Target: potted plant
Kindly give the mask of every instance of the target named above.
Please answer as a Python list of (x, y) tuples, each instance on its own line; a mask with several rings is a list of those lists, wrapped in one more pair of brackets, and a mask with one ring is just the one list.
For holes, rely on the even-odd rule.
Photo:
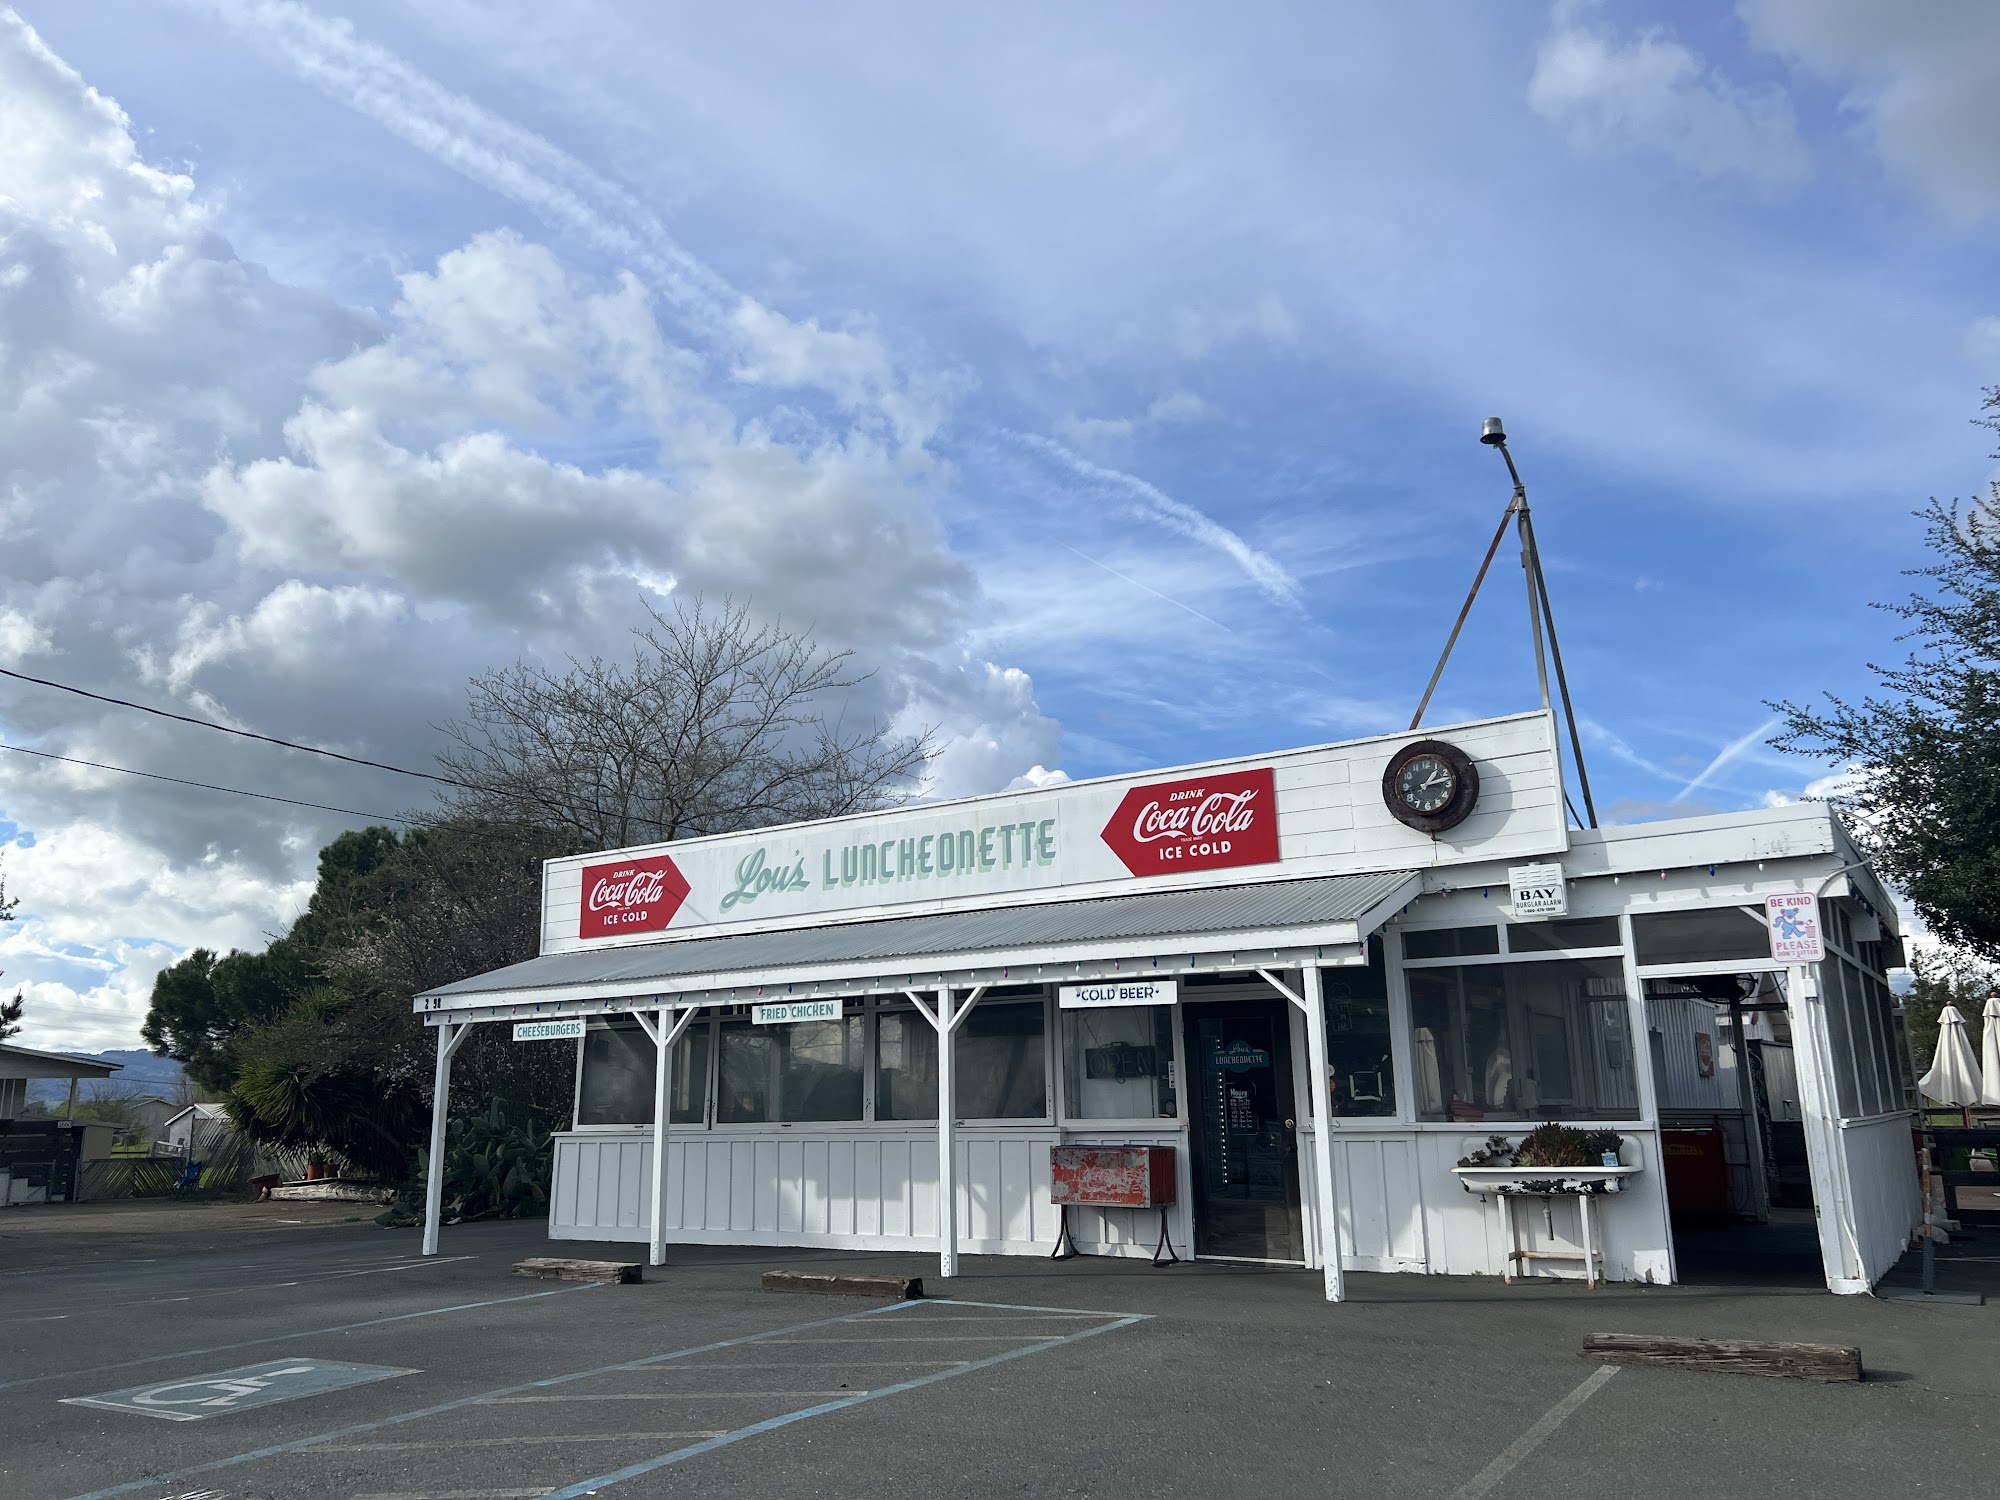
[(321, 1181), (329, 1177), (330, 1173), (328, 1160), (323, 1156), (316, 1154), (308, 1158), (307, 1165), (307, 1181)]
[(1503, 1194), (1565, 1192), (1614, 1193), (1622, 1189), (1623, 1179), (1637, 1169), (1622, 1164), (1620, 1136), (1613, 1130), (1588, 1131), (1551, 1122), (1535, 1128), (1516, 1145), (1500, 1134), (1489, 1137), (1484, 1147), (1461, 1157), (1453, 1171), (1467, 1192)]

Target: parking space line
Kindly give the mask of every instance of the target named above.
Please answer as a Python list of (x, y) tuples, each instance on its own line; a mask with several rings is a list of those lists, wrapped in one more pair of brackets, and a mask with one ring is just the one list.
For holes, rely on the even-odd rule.
[[(68, 1500), (103, 1500), (266, 1458), (314, 1447), (343, 1438), (403, 1424), (493, 1401), (500, 1397), (533, 1391), (608, 1374), (638, 1370), (706, 1353), (757, 1343), (779, 1335), (800, 1332), (915, 1307), (921, 1303), (902, 1302), (782, 1327), (760, 1334), (746, 1335), (676, 1351), (525, 1382), (253, 1450), (72, 1496)], [(939, 1375), (952, 1375), (959, 1371), (943, 1371)], [(586, 1290), (589, 1286), (558, 1290)]]
[(0, 1381), (0, 1391), (40, 1383), (99, 1374), (182, 1358), (191, 1358), (294, 1340), (550, 1297), (602, 1289), (600, 1284), (585, 1283), (507, 1297), (452, 1305), (297, 1332), (260, 1337), (221, 1345), (171, 1352), (49, 1374)]
[(573, 1433), (416, 1441), (325, 1445), (309, 1451), (315, 1454), (336, 1453), (382, 1453), (457, 1448), (545, 1445), (575, 1443), (656, 1441), (709, 1438), (723, 1435), (723, 1429), (670, 1432)]
[(1618, 1365), (1600, 1365), (1575, 1388), (1533, 1424), (1473, 1478), (1452, 1493), (1448, 1500), (1478, 1500), (1487, 1494), (1618, 1372)]
[(942, 1335), (898, 1335), (877, 1339), (862, 1337), (850, 1337), (771, 1340), (774, 1344), (831, 1346), (846, 1344), (877, 1344), (919, 1342), (949, 1342), (980, 1341), (1036, 1342), (1065, 1339), (1069, 1335), (1053, 1334), (981, 1334), (958, 1333)]
[(655, 1392), (624, 1392), (608, 1393), (576, 1392), (559, 1394), (499, 1397), (487, 1405), (519, 1405), (575, 1402), (646, 1401), (661, 1403), (683, 1400), (767, 1399), (778, 1398), (833, 1398), (845, 1395), (868, 1394), (849, 1390), (708, 1391), (673, 1391)]
[(199, 1289), (191, 1293), (164, 1297), (137, 1298), (119, 1302), (90, 1301), (71, 1304), (72, 1311), (109, 1312), (136, 1306), (147, 1306), (170, 1302), (184, 1302), (239, 1295), (248, 1292), (293, 1288), (308, 1282), (317, 1283), (390, 1272), (424, 1268), (470, 1260), (474, 1256), (454, 1256), (429, 1259), (412, 1259), (402, 1263), (387, 1264), (360, 1269), (322, 1272), (302, 1272), (295, 1279), (275, 1282), (257, 1282), (228, 1287)]
[(788, 1425), (950, 1379), (1146, 1321), (1149, 1314), (1106, 1315), (1116, 1320), (1066, 1335), (1054, 1342), (1039, 1342), (881, 1388), (785, 1414), (545, 1493), (545, 1500), (578, 1500), (597, 1491)]

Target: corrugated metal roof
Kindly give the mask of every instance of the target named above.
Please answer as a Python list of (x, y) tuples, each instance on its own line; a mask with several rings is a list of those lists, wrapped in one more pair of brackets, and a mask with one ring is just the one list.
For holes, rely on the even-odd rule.
[(1183, 939), (1354, 921), (1387, 901), (1413, 877), (1407, 870), (1382, 873), (1173, 891), (852, 923), (823, 923), (807, 927), (548, 955), (438, 988), (428, 994), (459, 999), (508, 992), (644, 982), (844, 964), (863, 966), (889, 961), (1156, 937)]

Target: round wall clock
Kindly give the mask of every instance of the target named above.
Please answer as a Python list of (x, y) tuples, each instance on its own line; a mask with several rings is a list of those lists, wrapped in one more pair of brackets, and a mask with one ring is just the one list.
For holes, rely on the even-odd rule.
[(1437, 740), (1420, 740), (1404, 746), (1392, 756), (1383, 774), (1382, 787), (1385, 803), (1392, 814), (1404, 824), (1434, 835), (1455, 826), (1469, 815), (1477, 800), (1479, 790), (1478, 773), (1471, 759), (1453, 745)]

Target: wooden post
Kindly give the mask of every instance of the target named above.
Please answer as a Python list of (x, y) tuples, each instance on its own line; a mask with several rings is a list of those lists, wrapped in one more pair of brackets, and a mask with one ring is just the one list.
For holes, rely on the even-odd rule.
[(938, 1049), (937, 1079), (938, 1089), (938, 1111), (940, 1278), (949, 1279), (958, 1276), (958, 1252), (955, 1153), (955, 1060), (953, 994), (949, 986), (938, 989), (936, 1026)]
[(1337, 1303), (1344, 1300), (1344, 1273), (1335, 1172), (1333, 1163), (1334, 1141), (1333, 1111), (1322, 975), (1318, 966), (1309, 964), (1303, 968), (1305, 1014), (1315, 1131), (1314, 1168), (1315, 1196), (1320, 1216), (1320, 1241), (1326, 1301)]
[(442, 1200), (443, 1173), (451, 1062), (456, 1050), (469, 1032), (472, 1022), (444, 1023), (437, 1026), (438, 1038), (426, 1190), (426, 1206), (421, 1253), (428, 1257), (438, 1253)]
[(654, 1012), (650, 1025), (643, 1016), (639, 1019), (654, 1041), (656, 1068), (652, 1141), (652, 1165), (649, 1202), (650, 1212), (649, 1264), (656, 1267), (664, 1264), (666, 1255), (665, 1188), (670, 1102), (669, 1074), (672, 1055), (667, 1012), (663, 1009)]
[(681, 1010), (670, 1027), (668, 1017), (673, 1013), (662, 1007), (650, 1018), (639, 1012), (634, 1017), (655, 1045), (656, 1063), (652, 1141), (652, 1166), (649, 1189), (650, 1230), (649, 1264), (657, 1267), (665, 1264), (666, 1248), (665, 1204), (671, 1101), (670, 1079), (675, 1046), (701, 1011), (697, 1009)]

